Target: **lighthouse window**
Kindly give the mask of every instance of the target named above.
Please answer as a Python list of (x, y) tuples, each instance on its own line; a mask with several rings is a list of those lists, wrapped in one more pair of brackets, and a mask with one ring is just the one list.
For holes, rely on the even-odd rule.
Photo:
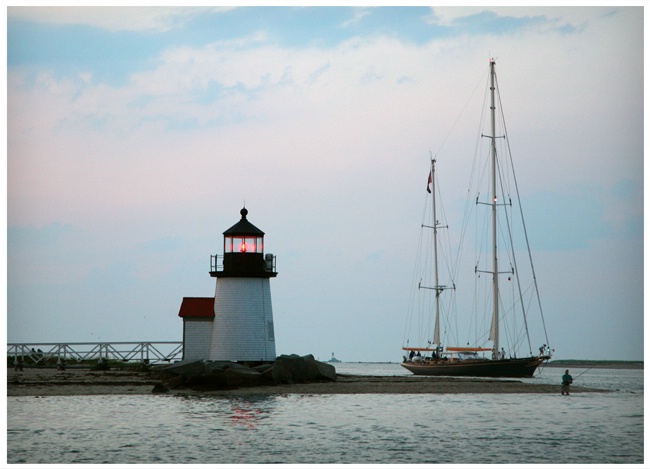
[(238, 248), (239, 252), (248, 252), (252, 253), (257, 252), (257, 238), (251, 237), (240, 238)]
[(224, 251), (227, 252), (252, 253), (263, 253), (263, 243), (261, 237), (229, 237), (224, 239)]
[(274, 328), (273, 321), (267, 321), (267, 328), (268, 340), (270, 341), (274, 341)]

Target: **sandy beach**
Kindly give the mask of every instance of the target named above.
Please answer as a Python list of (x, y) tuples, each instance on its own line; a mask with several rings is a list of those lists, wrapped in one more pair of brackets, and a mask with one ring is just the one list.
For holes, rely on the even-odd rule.
[[(525, 393), (548, 394), (560, 393), (560, 386), (535, 383), (534, 380), (516, 379), (492, 379), (401, 376), (363, 376), (338, 374), (336, 382), (283, 385), (199, 392), (188, 389), (173, 389), (169, 394), (190, 395), (195, 394), (233, 396), (268, 394), (408, 394), (445, 393)], [(7, 396), (120, 395), (151, 394), (154, 386), (160, 382), (159, 372), (142, 372), (127, 370), (94, 371), (79, 368), (62, 371), (51, 368), (26, 368), (22, 371), (7, 370)], [(602, 392), (608, 391), (577, 386), (571, 386), (571, 393)]]

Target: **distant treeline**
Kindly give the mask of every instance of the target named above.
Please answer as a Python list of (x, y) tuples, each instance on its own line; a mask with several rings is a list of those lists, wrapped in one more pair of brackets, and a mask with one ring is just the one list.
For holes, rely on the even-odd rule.
[(553, 360), (545, 364), (544, 366), (557, 367), (571, 367), (588, 368), (592, 367), (609, 368), (617, 368), (640, 369), (644, 369), (644, 362), (642, 361), (607, 360), (591, 360), (569, 359), (563, 360)]

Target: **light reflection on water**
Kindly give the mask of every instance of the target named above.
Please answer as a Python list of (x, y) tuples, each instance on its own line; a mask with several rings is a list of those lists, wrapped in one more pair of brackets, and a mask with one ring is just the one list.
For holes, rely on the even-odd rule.
[[(8, 397), (8, 463), (15, 463), (431, 463), (554, 463), (643, 463), (643, 372), (638, 370), (595, 370), (583, 376), (601, 384), (595, 387), (626, 386), (626, 392), (575, 394), (569, 397), (545, 394), (505, 395), (438, 394), (434, 395), (303, 395), (253, 396), (245, 398), (179, 397), (166, 395), (19, 397)], [(367, 374), (382, 374), (369, 369), (372, 365), (366, 364)], [(550, 372), (547, 379), (557, 381)]]

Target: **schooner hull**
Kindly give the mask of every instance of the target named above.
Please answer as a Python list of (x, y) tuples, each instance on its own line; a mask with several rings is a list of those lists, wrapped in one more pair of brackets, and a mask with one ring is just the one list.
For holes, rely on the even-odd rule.
[(446, 361), (430, 362), (412, 362), (408, 361), (400, 364), (415, 375), (438, 376), (494, 377), (502, 377), (521, 378), (532, 377), (538, 367), (542, 362), (550, 357), (541, 357), (536, 357), (490, 360), (463, 360), (451, 362)]

